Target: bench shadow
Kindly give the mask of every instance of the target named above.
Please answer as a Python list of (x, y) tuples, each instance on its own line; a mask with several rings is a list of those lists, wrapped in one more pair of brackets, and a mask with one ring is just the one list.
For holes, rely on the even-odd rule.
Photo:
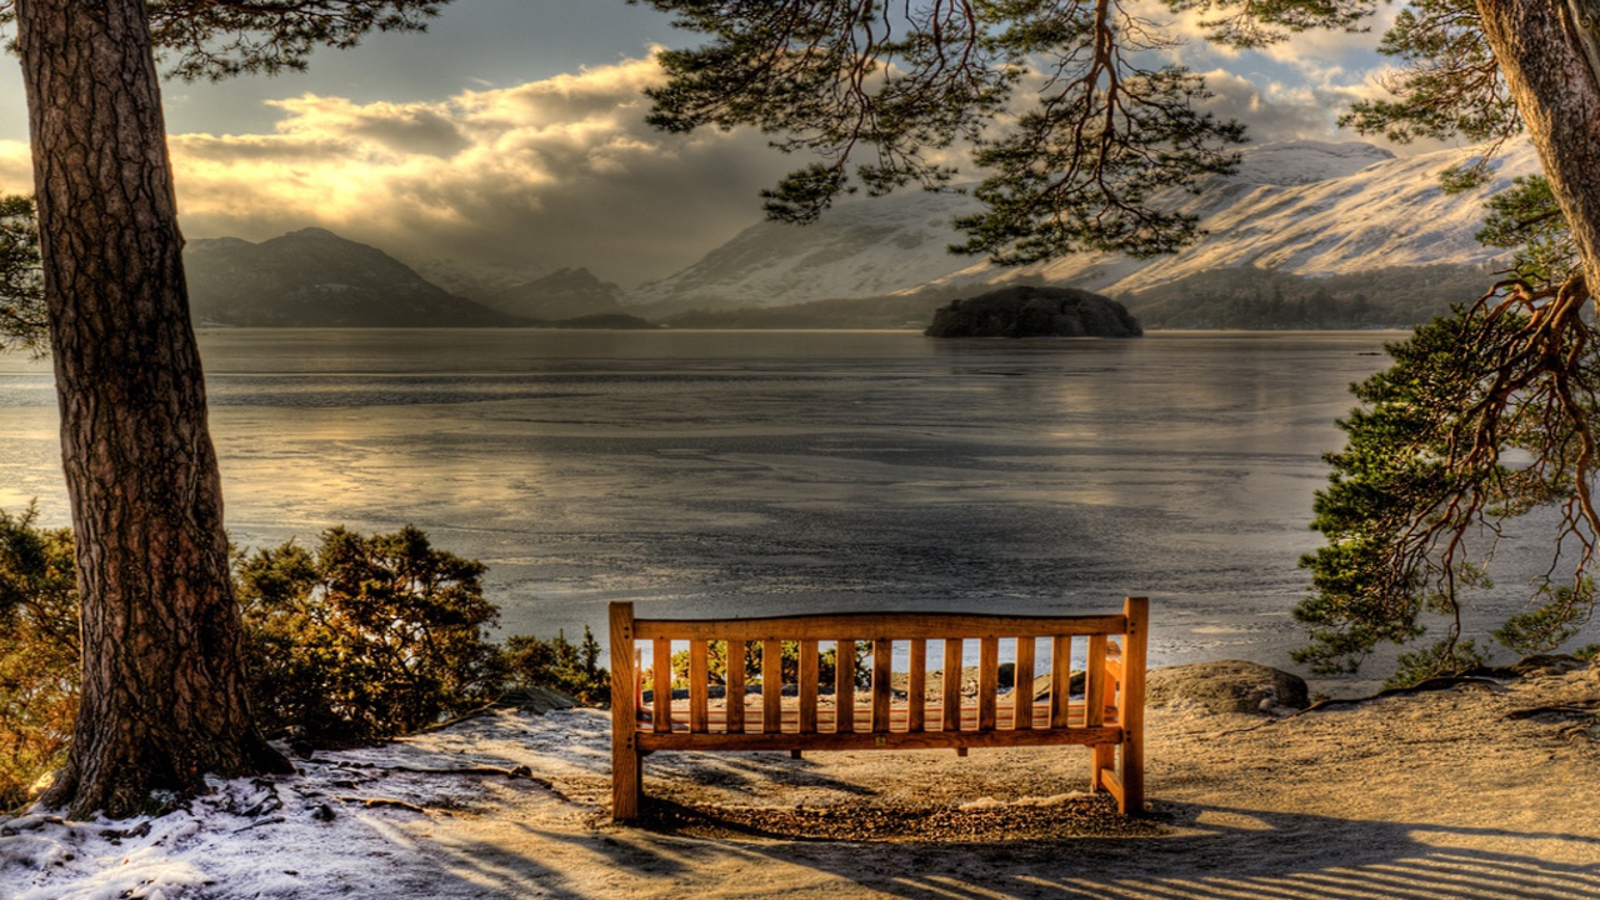
[(876, 789), (827, 774), (827, 767), (806, 756), (795, 760), (786, 753), (662, 753), (646, 756), (644, 763), (647, 796), (670, 796), (679, 785), (692, 783), (695, 791), (714, 789), (741, 791), (753, 797), (761, 793), (782, 793), (781, 789), (804, 788), (820, 788), (846, 796), (873, 796), (879, 793)]
[[(1600, 860), (1600, 839), (1581, 835), (1521, 833), (1497, 829), (1367, 821), (1178, 804), (1159, 804), (1156, 813), (1179, 833), (1158, 838), (1070, 838), (1049, 841), (921, 844), (851, 844), (849, 853), (818, 852), (815, 844), (770, 848), (775, 860), (815, 867), (873, 892), (916, 900), (1012, 897), (1059, 897), (1101, 900), (1357, 900), (1361, 898), (1479, 898), (1483, 900), (1581, 900), (1600, 896), (1600, 862), (1560, 862), (1553, 859)], [(1539, 841), (1541, 854), (1488, 848)], [(903, 855), (908, 845), (922, 851), (909, 862)]]
[[(632, 828), (569, 831), (519, 823), (506, 825), (519, 837), (492, 843), (456, 843), (447, 849), (453, 867), (474, 883), (507, 895), (571, 898), (793, 895), (882, 896), (921, 900), (994, 900), (998, 898), (1081, 898), (1085, 900), (1438, 900), (1593, 900), (1600, 889), (1600, 840), (1590, 836), (1416, 823), (1381, 822), (1160, 802), (1154, 812), (1172, 831), (1161, 837), (967, 842), (830, 842), (692, 838)], [(730, 879), (730, 872), (761, 872), (761, 877)], [(582, 873), (562, 869), (579, 860)]]

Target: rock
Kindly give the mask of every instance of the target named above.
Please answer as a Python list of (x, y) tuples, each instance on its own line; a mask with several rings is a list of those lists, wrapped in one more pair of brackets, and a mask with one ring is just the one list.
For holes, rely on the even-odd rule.
[(565, 693), (548, 687), (535, 685), (513, 689), (501, 696), (494, 705), (500, 707), (511, 707), (541, 715), (552, 710), (565, 710), (578, 706), (578, 701)]
[[(1048, 701), (1052, 686), (1052, 676), (1049, 672), (1035, 677), (1033, 687), (1035, 701)], [(1082, 695), (1086, 678), (1086, 673), (1082, 671), (1072, 671), (1070, 677), (1068, 691), (1070, 695)]]
[(937, 311), (925, 334), (934, 337), (1131, 337), (1143, 335), (1136, 319), (1119, 302), (1097, 294), (1072, 288), (1016, 286), (953, 302)]
[(581, 316), (547, 323), (547, 327), (563, 329), (628, 330), (641, 330), (658, 329), (662, 326), (637, 316), (619, 313), (605, 313)]
[(1510, 667), (1512, 672), (1523, 677), (1557, 676), (1588, 668), (1589, 662), (1570, 655), (1562, 654), (1549, 655), (1541, 654), (1527, 657)]
[(1147, 705), (1155, 709), (1180, 701), (1192, 701), (1215, 713), (1278, 714), (1284, 711), (1303, 709), (1310, 704), (1306, 682), (1294, 674), (1247, 661), (1226, 660), (1152, 670), (1147, 677)]

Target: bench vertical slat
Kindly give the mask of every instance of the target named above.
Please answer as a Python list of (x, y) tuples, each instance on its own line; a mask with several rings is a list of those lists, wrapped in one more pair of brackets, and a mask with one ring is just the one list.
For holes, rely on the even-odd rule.
[(637, 712), (638, 671), (634, 663), (633, 604), (624, 602), (610, 603), (609, 613), (611, 661), (613, 818), (617, 821), (628, 821), (638, 817), (640, 803), (641, 769), (637, 746)]
[(819, 653), (818, 641), (813, 639), (799, 641), (798, 692), (799, 699), (798, 728), (801, 733), (816, 733), (818, 729)]
[(855, 731), (854, 679), (855, 673), (855, 640), (838, 640), (836, 647), (836, 672), (835, 685), (836, 715), (835, 732), (840, 733), (850, 733)]
[(1124, 675), (1119, 696), (1118, 720), (1123, 729), (1122, 765), (1119, 774), (1123, 789), (1121, 813), (1141, 816), (1144, 810), (1144, 716), (1149, 610), (1149, 598), (1125, 598), (1124, 614), (1128, 623), (1122, 654)]
[[(1092, 749), (1091, 780), (1091, 791), (1122, 790), (1116, 779), (1116, 768), (1119, 745), (1095, 745)], [(1115, 708), (1122, 668), (1109, 653), (1113, 651), (1120, 655), (1120, 646), (1108, 640), (1108, 652), (1103, 693), (1103, 704), (1108, 708)]]
[(959, 731), (961, 727), (960, 719), (963, 640), (958, 638), (945, 640), (943, 677), (942, 682), (942, 731)]
[(1036, 637), (1017, 637), (1016, 644), (1013, 696), (1013, 729), (1031, 729), (1033, 725), (1033, 707), (1034, 695), (1033, 691)]
[(892, 652), (893, 642), (886, 639), (878, 638), (873, 640), (872, 711), (872, 732), (877, 733), (886, 733), (890, 731), (892, 692)]
[(694, 733), (707, 733), (709, 729), (709, 655), (707, 642), (703, 640), (695, 640), (690, 643), (689, 659), (690, 731)]
[(636, 645), (633, 652), (633, 669), (635, 676), (633, 688), (634, 696), (634, 709), (641, 713), (645, 708), (643, 697), (644, 670), (642, 649)]
[(1054, 636), (1052, 643), (1050, 710), (1050, 728), (1067, 728), (1069, 719), (1069, 702), (1071, 679), (1071, 646), (1072, 640), (1070, 636)]
[(1087, 727), (1098, 727), (1104, 724), (1104, 684), (1106, 679), (1105, 662), (1108, 643), (1107, 635), (1091, 635), (1088, 641), (1084, 688), (1084, 722)]
[(745, 676), (746, 646), (744, 641), (726, 641), (727, 660), (725, 677), (726, 691), (725, 730), (730, 733), (745, 733)]
[(978, 731), (994, 731), (997, 723), (997, 710), (999, 641), (998, 637), (983, 637), (980, 642), (980, 657), (978, 711)]
[(782, 731), (782, 645), (780, 640), (764, 640), (762, 644), (762, 714), (760, 730), (765, 733), (777, 733)]
[(907, 686), (908, 705), (907, 716), (907, 731), (915, 733), (925, 731), (926, 695), (926, 657), (927, 641), (920, 639), (910, 641)]
[(671, 709), (673, 689), (672, 685), (673, 677), (671, 655), (671, 640), (659, 638), (653, 641), (653, 670), (654, 674), (653, 711), (653, 731), (657, 733), (667, 733), (671, 731)]

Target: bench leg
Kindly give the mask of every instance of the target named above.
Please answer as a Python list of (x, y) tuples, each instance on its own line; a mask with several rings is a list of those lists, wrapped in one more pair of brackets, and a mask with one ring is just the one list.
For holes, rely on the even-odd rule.
[(1114, 770), (1116, 763), (1116, 747), (1112, 745), (1096, 745), (1092, 747), (1090, 792), (1099, 792), (1107, 789), (1102, 774), (1108, 770)]
[(631, 821), (638, 818), (642, 796), (642, 761), (638, 752), (630, 746), (613, 748), (613, 820), (617, 822)]
[(1145, 812), (1144, 757), (1142, 743), (1136, 740), (1131, 740), (1122, 744), (1119, 755), (1120, 759), (1117, 773), (1123, 789), (1123, 795), (1120, 811), (1126, 815), (1141, 816)]

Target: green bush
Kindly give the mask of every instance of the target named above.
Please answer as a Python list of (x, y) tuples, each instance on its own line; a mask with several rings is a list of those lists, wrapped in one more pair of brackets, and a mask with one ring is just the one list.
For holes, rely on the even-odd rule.
[[(727, 641), (708, 641), (707, 663), (708, 679), (711, 684), (725, 685), (727, 670)], [(784, 684), (798, 684), (799, 664), (799, 642), (785, 640), (781, 645), (781, 671)], [(759, 683), (763, 669), (763, 644), (759, 642), (744, 642), (744, 667), (746, 684)], [(859, 688), (868, 688), (871, 684), (871, 670), (864, 660), (872, 651), (872, 642), (862, 641), (854, 644), (854, 685)], [(831, 647), (819, 653), (818, 681), (820, 685), (829, 686), (835, 684), (837, 648)], [(673, 654), (674, 673), (687, 673), (689, 665), (689, 652), (685, 650)], [(647, 689), (654, 690), (653, 671), (646, 670), (644, 680)], [(687, 681), (679, 676), (674, 686), (680, 688), (688, 687)]]
[(39, 777), (63, 763), (76, 715), (80, 671), (77, 597), (71, 531), (35, 528), (36, 510), (31, 507), (19, 517), (0, 511), (0, 810), (17, 808), (26, 802), (29, 788)]
[(508, 687), (544, 686), (562, 691), (589, 705), (606, 705), (610, 698), (609, 672), (598, 665), (600, 648), (589, 627), (585, 626), (582, 643), (574, 646), (560, 631), (555, 639), (546, 641), (530, 635), (517, 635), (507, 639), (504, 655), (504, 664)]
[(293, 543), (257, 552), (238, 562), (237, 573), (256, 714), (269, 734), (299, 728), (307, 741), (321, 745), (363, 742), (416, 730), (485, 704), (500, 693), (503, 665), (499, 649), (484, 639), (484, 631), (497, 620), (498, 609), (482, 597), (482, 564), (433, 549), (422, 531), (409, 526), (393, 534), (366, 537), (338, 528), (327, 531), (314, 553)]
[[(314, 551), (292, 543), (239, 556), (235, 566), (254, 710), (268, 736), (291, 736), (311, 746), (353, 745), (418, 730), (491, 702), (508, 686), (539, 684), (561, 689), (590, 704), (607, 701), (610, 674), (598, 665), (600, 647), (587, 627), (581, 644), (511, 636), (504, 649), (485, 638), (499, 611), (482, 595), (483, 564), (432, 548), (425, 533), (410, 526), (392, 534), (367, 537), (338, 528), (327, 531)], [(19, 517), (0, 511), (0, 810), (21, 806), (33, 781), (62, 762), (76, 715), (79, 678), (78, 607), (70, 529), (38, 529), (33, 507)]]

